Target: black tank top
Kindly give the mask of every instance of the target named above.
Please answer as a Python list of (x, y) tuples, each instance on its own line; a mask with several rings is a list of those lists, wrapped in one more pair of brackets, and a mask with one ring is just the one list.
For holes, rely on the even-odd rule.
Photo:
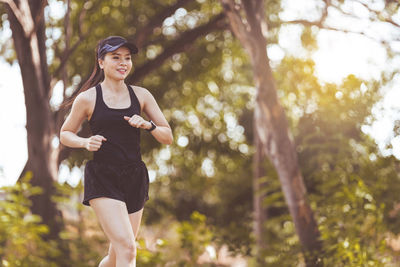
[(102, 89), (100, 83), (96, 87), (96, 101), (93, 113), (90, 119), (89, 124), (93, 135), (101, 135), (108, 139), (107, 141), (103, 141), (99, 150), (93, 153), (93, 160), (95, 161), (114, 164), (123, 164), (141, 161), (140, 142), (140, 128), (132, 127), (124, 118), (125, 115), (130, 117), (136, 114), (140, 115), (141, 107), (138, 99), (130, 86), (126, 86), (129, 92), (130, 98), (130, 107), (118, 109), (114, 108), (109, 108), (105, 103), (103, 99)]

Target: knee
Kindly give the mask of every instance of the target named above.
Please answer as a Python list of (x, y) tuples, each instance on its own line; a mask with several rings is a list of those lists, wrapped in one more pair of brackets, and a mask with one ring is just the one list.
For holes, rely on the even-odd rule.
[(115, 252), (117, 256), (118, 257), (122, 257), (129, 260), (132, 260), (136, 258), (136, 245), (134, 239), (130, 240), (129, 238), (129, 240), (125, 240), (115, 245)]

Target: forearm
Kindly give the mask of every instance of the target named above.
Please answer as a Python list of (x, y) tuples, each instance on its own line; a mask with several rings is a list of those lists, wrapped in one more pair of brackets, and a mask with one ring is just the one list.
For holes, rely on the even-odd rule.
[(173, 139), (172, 132), (170, 128), (166, 126), (157, 126), (155, 129), (150, 132), (154, 137), (155, 139), (161, 143), (170, 145), (171, 144), (172, 144)]
[(85, 148), (86, 146), (87, 138), (80, 137), (74, 133), (69, 131), (62, 131), (60, 134), (60, 142), (64, 145), (68, 147), (77, 148)]

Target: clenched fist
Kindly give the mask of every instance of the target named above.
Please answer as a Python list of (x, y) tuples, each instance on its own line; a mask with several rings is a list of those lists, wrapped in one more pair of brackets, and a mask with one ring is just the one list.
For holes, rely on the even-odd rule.
[(107, 141), (108, 140), (104, 137), (100, 135), (96, 135), (89, 137), (86, 141), (85, 148), (89, 151), (98, 151), (101, 146), (103, 141)]
[(151, 124), (150, 122), (145, 120), (140, 116), (136, 114), (131, 117), (125, 116), (124, 115), (124, 119), (132, 126), (137, 128), (150, 129), (152, 125)]

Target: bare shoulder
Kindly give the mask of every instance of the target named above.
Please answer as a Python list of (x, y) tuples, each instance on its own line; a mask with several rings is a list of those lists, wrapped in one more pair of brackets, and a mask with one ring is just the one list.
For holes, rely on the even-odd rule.
[(83, 110), (86, 114), (89, 120), (93, 112), (96, 100), (96, 91), (94, 87), (93, 87), (78, 94), (74, 101), (74, 105), (78, 108)]
[(145, 108), (146, 104), (150, 102), (153, 98), (154, 99), (152, 95), (149, 90), (143, 87), (138, 86), (134, 85), (131, 85), (132, 89), (133, 87), (134, 92), (138, 99), (141, 107), (142, 108), (142, 112)]
[(92, 87), (83, 92), (79, 93), (77, 97), (75, 98), (78, 99), (79, 97), (79, 101), (81, 101), (85, 103), (86, 104), (88, 104), (94, 101), (95, 101), (96, 97), (96, 91), (94, 87)]
[(146, 88), (134, 85), (131, 85), (131, 86), (134, 90), (135, 94), (142, 97), (147, 97), (152, 94), (150, 92), (147, 88), (146, 90)]

